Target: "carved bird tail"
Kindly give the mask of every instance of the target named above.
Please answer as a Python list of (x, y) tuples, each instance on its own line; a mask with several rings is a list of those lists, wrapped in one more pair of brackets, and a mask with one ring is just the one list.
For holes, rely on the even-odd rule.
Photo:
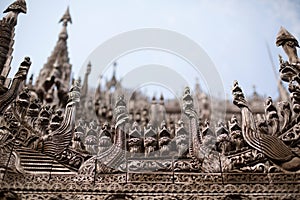
[[(268, 156), (274, 163), (278, 164), (290, 161), (296, 156), (288, 146), (283, 143), (280, 139), (273, 135), (261, 134), (257, 132), (252, 112), (249, 109), (247, 103), (242, 92), (241, 88), (239, 87), (237, 82), (235, 82), (233, 90), (232, 89), (234, 99), (234, 103), (241, 109), (242, 119), (242, 130), (243, 136), (245, 140), (250, 146)], [(291, 166), (285, 166), (288, 168)]]

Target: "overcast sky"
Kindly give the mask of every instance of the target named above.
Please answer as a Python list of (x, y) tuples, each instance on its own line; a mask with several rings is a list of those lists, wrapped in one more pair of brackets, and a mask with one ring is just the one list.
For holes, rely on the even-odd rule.
[[(33, 62), (30, 72), (37, 75), (53, 49), (62, 25), (57, 23), (69, 5), (73, 23), (68, 28), (69, 37), (68, 41), (70, 58), (75, 76), (79, 75), (80, 69), (85, 65), (90, 54), (100, 45), (114, 36), (125, 32), (143, 28), (159, 28), (174, 31), (185, 36), (194, 41), (207, 53), (221, 75), (226, 93), (230, 93), (233, 80), (238, 79), (247, 94), (252, 94), (254, 84), (260, 94), (276, 97), (278, 95), (275, 78), (267, 51), (266, 42), (270, 46), (272, 57), (278, 70), (278, 53), (282, 54), (286, 58), (281, 48), (275, 47), (275, 37), (281, 25), (288, 29), (296, 38), (300, 38), (300, 2), (295, 0), (263, 0), (251, 1), (229, 0), (222, 1), (206, 0), (89, 0), (82, 1), (65, 0), (27, 0), (28, 11), (26, 15), (20, 15), (16, 31), (11, 77), (25, 55), (30, 56)], [(146, 51), (144, 52), (125, 56), (117, 62), (119, 67), (125, 70), (119, 70), (118, 77), (126, 73), (126, 67), (145, 65), (152, 63), (185, 68), (190, 80), (196, 80), (192, 73), (188, 74), (188, 68), (174, 56), (163, 53)], [(8, 0), (0, 0), (0, 7), (4, 10), (12, 1)]]

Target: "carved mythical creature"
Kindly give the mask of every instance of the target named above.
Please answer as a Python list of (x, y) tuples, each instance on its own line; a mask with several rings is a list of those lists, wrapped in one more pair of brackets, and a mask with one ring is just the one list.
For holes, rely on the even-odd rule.
[(291, 64), (297, 64), (299, 61), (298, 54), (297, 56), (297, 51), (296, 47), (300, 47), (299, 46), (298, 42), (295, 37), (288, 32), (284, 27), (281, 27), (277, 35), (276, 41), (276, 45), (278, 46), (282, 46), (282, 47), (289, 58), (290, 65)]
[(27, 9), (25, 0), (17, 0), (8, 7), (4, 12), (5, 13), (9, 13), (3, 18), (9, 23), (15, 25), (17, 24), (17, 17), (19, 13), (25, 13), (26, 15)]
[(78, 106), (80, 99), (80, 89), (77, 82), (75, 82), (68, 95), (69, 96), (67, 105), (66, 106), (64, 114), (64, 118), (59, 127), (48, 135), (48, 136), (44, 138), (44, 150), (45, 154), (54, 155), (63, 151), (62, 150), (69, 146), (70, 143), (72, 139), (75, 126), (75, 121), (76, 107)]
[(241, 109), (242, 119), (242, 131), (243, 137), (248, 145), (264, 154), (275, 164), (281, 167), (286, 170), (291, 171), (296, 171), (300, 169), (300, 158), (293, 152), (291, 148), (284, 144), (283, 141), (274, 135), (262, 134), (257, 132), (256, 126), (253, 115), (248, 106), (248, 104), (245, 98), (241, 88), (239, 86), (237, 81), (235, 81), (232, 91), (233, 97), (233, 103)]

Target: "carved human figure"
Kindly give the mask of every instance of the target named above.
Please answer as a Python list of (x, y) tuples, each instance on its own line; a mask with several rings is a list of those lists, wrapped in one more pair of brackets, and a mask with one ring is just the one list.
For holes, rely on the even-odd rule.
[(147, 129), (145, 130), (144, 141), (145, 153), (145, 157), (149, 157), (150, 156), (155, 154), (152, 152), (155, 152), (157, 148), (157, 141), (156, 137), (157, 137), (156, 133), (152, 126), (151, 122), (149, 122), (147, 126)]
[(137, 153), (141, 153), (142, 147), (142, 143), (141, 134), (138, 123), (136, 122), (134, 122), (132, 126), (132, 129), (130, 133), (129, 132), (128, 145), (129, 151), (131, 154), (131, 156), (133, 156), (137, 154)]
[(98, 155), (104, 152), (110, 148), (112, 144), (112, 135), (110, 130), (110, 126), (108, 122), (105, 122), (103, 125), (99, 135), (98, 151)]
[(164, 121), (162, 121), (161, 125), (161, 129), (159, 133), (159, 146), (160, 156), (165, 156), (170, 154), (171, 147), (170, 143), (171, 139), (170, 137), (171, 137), (169, 130), (167, 128), (166, 122)]

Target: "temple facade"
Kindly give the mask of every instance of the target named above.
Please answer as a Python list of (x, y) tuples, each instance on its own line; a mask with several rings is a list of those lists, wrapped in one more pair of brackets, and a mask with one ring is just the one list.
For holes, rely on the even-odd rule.
[[(19, 14), (27, 11), (25, 0), (17, 0), (4, 11), (6, 14), (0, 21), (0, 199), (107, 199), (227, 199), (300, 199), (300, 133), (299, 128), (300, 96), (300, 61), (297, 55), (298, 40), (282, 26), (276, 38), (276, 45), (282, 47), (289, 61), (280, 56), (279, 70), (281, 81), (288, 83), (288, 91), (279, 86), (281, 98), (277, 100), (259, 95), (256, 91), (247, 98), (238, 82), (233, 80), (232, 94), (233, 102), (211, 98), (202, 91), (199, 84), (185, 88), (180, 101), (173, 99), (165, 99), (163, 94), (152, 97), (137, 91), (133, 92), (128, 88), (123, 88), (120, 80), (117, 79), (117, 63), (114, 63), (113, 73), (103, 86), (99, 83), (97, 88), (89, 88), (89, 76), (93, 65), (92, 61), (88, 64), (84, 76), (77, 80), (71, 77), (72, 69), (68, 53), (68, 38), (67, 25), (73, 22), (68, 8), (61, 19), (62, 29), (54, 49), (34, 82), (32, 76), (26, 81), (31, 62), (29, 57), (24, 58), (13, 78), (8, 78), (11, 66), (15, 29)], [(223, 118), (218, 112), (224, 104), (227, 108)], [(126, 100), (124, 92), (130, 94), (131, 98)]]

